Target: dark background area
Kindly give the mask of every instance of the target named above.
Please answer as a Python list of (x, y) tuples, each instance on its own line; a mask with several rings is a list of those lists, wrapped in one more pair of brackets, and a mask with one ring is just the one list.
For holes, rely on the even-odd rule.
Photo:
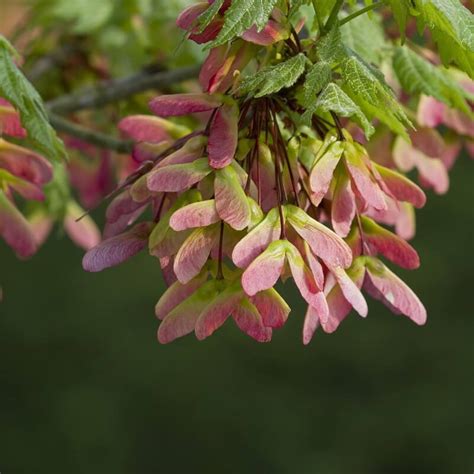
[(430, 322), (422, 329), (371, 300), (368, 320), (352, 315), (333, 336), (318, 332), (310, 347), (302, 347), (300, 336), (304, 308), (292, 292), (288, 298), (294, 309), (286, 326), (275, 334), (272, 344), (258, 345), (241, 333), (230, 322), (210, 339), (200, 343), (191, 335), (165, 347), (156, 343), (153, 307), (163, 288), (156, 261), (144, 254), (120, 267), (98, 274), (86, 274), (80, 267), (82, 252), (65, 240), (52, 239), (30, 262), (18, 262), (4, 244), (0, 243), (0, 276), (6, 297), (0, 307), (0, 471), (4, 474), (20, 472), (71, 473), (128, 473), (151, 472), (242, 473), (246, 472), (355, 474), (424, 473), (472, 473), (474, 469), (473, 285), (474, 165), (465, 157), (454, 167), (450, 194), (441, 197), (430, 194), (427, 207), (418, 214), (418, 236), (414, 242), (424, 262), (419, 271), (401, 274), (427, 304)]

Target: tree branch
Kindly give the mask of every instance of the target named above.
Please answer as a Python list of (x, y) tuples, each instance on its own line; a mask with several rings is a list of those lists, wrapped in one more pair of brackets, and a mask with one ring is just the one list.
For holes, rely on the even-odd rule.
[(185, 80), (191, 79), (196, 77), (200, 68), (199, 66), (193, 66), (169, 71), (157, 72), (152, 73), (144, 71), (122, 78), (114, 80), (101, 82), (98, 86), (85, 88), (74, 93), (54, 99), (46, 104), (48, 110), (54, 113), (64, 114), (74, 112), (85, 109), (101, 107), (109, 103), (125, 99), (135, 94), (152, 89), (166, 87)]
[(53, 113), (49, 113), (50, 124), (58, 131), (78, 138), (86, 142), (101, 148), (107, 149), (121, 153), (127, 154), (132, 152), (134, 142), (115, 138), (99, 132), (94, 131), (70, 121)]

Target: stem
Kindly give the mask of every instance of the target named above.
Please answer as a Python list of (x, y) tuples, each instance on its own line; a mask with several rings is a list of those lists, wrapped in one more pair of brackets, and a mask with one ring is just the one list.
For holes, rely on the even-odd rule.
[(381, 1), (374, 3), (363, 8), (349, 15), (340, 21), (339, 24), (341, 26), (366, 13), (380, 7), (385, 5), (386, 4), (386, 0), (381, 0)]
[(314, 122), (313, 124), (313, 128), (317, 131), (316, 132), (321, 139), (324, 139), (325, 135), (325, 134), (319, 126), (320, 125), (316, 122)]
[(333, 127), (333, 124), (329, 121), (320, 116), (316, 116), (317, 121), (322, 125), (324, 124), (325, 125), (329, 127)]
[(313, 128), (314, 128), (322, 140), (326, 135), (328, 129), (323, 122), (321, 122), (319, 117), (313, 116), (312, 121)]
[(160, 203), (154, 218), (154, 222), (158, 222), (160, 220), (162, 211), (164, 206), (165, 201), (167, 194), (168, 193), (164, 192), (160, 201)]
[(339, 12), (341, 10), (344, 0), (336, 0), (336, 2), (332, 10), (325, 26), (324, 27), (324, 32), (325, 34), (329, 32), (337, 21)]
[(290, 38), (289, 38), (285, 40), (285, 42), (295, 54), (298, 54), (299, 52), (298, 48), (295, 42)]
[(258, 205), (261, 206), (261, 185), (260, 164), (260, 151), (259, 146), (257, 143), (256, 156), (256, 160), (257, 160), (256, 164), (257, 184), (257, 197)]
[(366, 245), (364, 233), (361, 220), (360, 215), (358, 210), (356, 210), (356, 218), (359, 232), (360, 236), (361, 245), (360, 252), (361, 250), (361, 255), (366, 255), (366, 254), (370, 255), (370, 252), (366, 251), (367, 245)]
[(246, 183), (244, 189), (246, 195), (249, 195), (252, 178), (251, 175), (256, 153), (256, 147), (258, 147), (258, 138), (260, 131), (260, 123), (258, 119), (259, 117), (259, 109), (258, 104), (254, 107), (254, 111), (249, 128), (249, 132), (248, 134), (249, 138), (255, 138), (255, 143), (251, 150), (247, 155), (246, 160), (247, 174), (247, 178)]
[(222, 266), (223, 256), (223, 248), (224, 226), (224, 222), (225, 221), (221, 220), (220, 229), (219, 243), (218, 256), (218, 266), (216, 278), (217, 280), (221, 280), (224, 279)]
[(239, 131), (242, 128), (244, 123), (249, 109), (251, 104), (251, 101), (247, 101), (242, 105), (239, 118), (238, 127)]
[(311, 206), (313, 205), (311, 201), (311, 197), (302, 180), (301, 178), (300, 180), (300, 184), (303, 191), (307, 198), (309, 203)]
[(299, 38), (298, 34), (293, 27), (291, 27), (291, 31), (293, 36), (295, 40), (295, 43), (299, 52), (302, 52), (302, 47)]
[(134, 141), (121, 140), (99, 132), (94, 131), (51, 113), (49, 117), (51, 124), (56, 130), (76, 137), (86, 142), (101, 148), (107, 149), (121, 153), (132, 153)]
[(219, 108), (215, 108), (212, 112), (208, 120), (206, 127), (204, 131), (204, 135), (209, 135), (213, 120), (214, 120), (216, 114), (220, 107)]
[[(285, 220), (284, 218), (282, 204), (283, 206), (283, 195), (282, 190), (283, 184), (281, 180), (281, 174), (279, 162), (278, 140), (276, 130), (277, 125), (276, 121), (276, 117), (272, 109), (273, 114), (272, 133), (273, 143), (275, 150), (275, 160), (274, 164), (275, 174), (275, 182), (277, 197), (279, 214), (281, 230), (280, 235), (280, 239), (286, 240)], [(267, 102), (267, 121), (271, 120), (270, 119), (270, 115), (268, 107), (268, 100)], [(270, 104), (271, 106), (274, 104)]]
[(281, 230), (280, 235), (280, 239), (283, 240), (287, 240), (285, 226), (285, 222), (281, 201), (278, 206), (280, 222)]
[(330, 113), (333, 119), (338, 132), (338, 136), (340, 141), (344, 141), (345, 139), (342, 128), (341, 123), (338, 116), (332, 111)]
[(39, 58), (33, 65), (29, 71), (27, 71), (27, 78), (33, 83), (37, 81), (48, 72), (53, 69), (63, 67), (71, 56), (81, 51), (77, 44), (71, 43), (67, 43), (62, 45), (56, 50)]
[(277, 134), (277, 139), (278, 143), (275, 144), (277, 151), (279, 147), (283, 154), (288, 167), (289, 174), (296, 203), (298, 207), (300, 207), (300, 203), (293, 171), (291, 165), (284, 141), (280, 130), (277, 122), (276, 113), (275, 109), (273, 107), (273, 113), (274, 121), (276, 125), (275, 127)]
[(281, 230), (280, 231), (280, 240), (286, 240), (285, 220), (284, 218), (282, 204), (282, 195), (280, 186), (281, 186), (280, 176), (280, 172), (279, 167), (277, 154), (275, 154), (275, 177), (276, 175), (275, 182), (276, 186), (278, 203), (278, 207), (280, 223)]
[(251, 151), (249, 155), (251, 155), (247, 159), (247, 165), (248, 163), (247, 170), (247, 178), (244, 190), (245, 194), (248, 196), (250, 192), (250, 188), (252, 179), (251, 177), (252, 169), (255, 158), (256, 152), (255, 154), (256, 147), (254, 146)]
[(69, 95), (62, 96), (51, 101), (46, 104), (49, 110), (58, 113), (68, 113), (91, 108), (99, 108), (107, 104), (125, 99), (136, 94), (147, 90), (167, 87), (182, 81), (195, 78), (199, 71), (199, 67), (193, 66), (169, 71), (151, 73), (144, 71), (122, 78), (109, 81), (105, 81), (93, 87), (87, 87)]

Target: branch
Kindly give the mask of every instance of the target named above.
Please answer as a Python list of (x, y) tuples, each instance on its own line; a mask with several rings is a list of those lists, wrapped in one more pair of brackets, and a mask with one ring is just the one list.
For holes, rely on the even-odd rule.
[(53, 113), (49, 113), (50, 124), (58, 131), (71, 135), (98, 147), (107, 149), (121, 153), (127, 154), (132, 152), (134, 141), (121, 140), (99, 132), (94, 131), (63, 118)]
[(64, 118), (59, 115), (78, 111), (89, 108), (99, 108), (109, 103), (118, 101), (144, 91), (156, 88), (166, 87), (175, 83), (196, 77), (199, 71), (199, 67), (194, 66), (175, 70), (155, 72), (144, 71), (119, 79), (101, 82), (98, 86), (85, 88), (72, 94), (63, 96), (50, 101), (46, 104), (51, 124), (56, 130), (78, 138), (93, 145), (121, 153), (131, 153), (133, 148), (133, 141), (121, 140), (89, 129)]
[(201, 67), (195, 66), (183, 68), (169, 71), (151, 73), (144, 71), (122, 78), (103, 82), (97, 86), (85, 88), (72, 94), (63, 96), (48, 102), (47, 107), (51, 112), (64, 114), (90, 108), (98, 108), (110, 103), (125, 99), (133, 95), (147, 90), (166, 87), (185, 80), (191, 79), (196, 77)]

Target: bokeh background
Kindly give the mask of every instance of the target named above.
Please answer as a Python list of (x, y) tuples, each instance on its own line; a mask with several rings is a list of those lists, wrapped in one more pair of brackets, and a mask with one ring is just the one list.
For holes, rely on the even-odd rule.
[(300, 336), (304, 308), (290, 288), (287, 294), (294, 309), (288, 323), (268, 345), (258, 345), (241, 333), (229, 322), (210, 339), (199, 343), (192, 335), (167, 346), (157, 344), (153, 306), (163, 289), (157, 264), (144, 254), (122, 266), (99, 274), (86, 274), (80, 267), (82, 252), (65, 240), (52, 240), (29, 262), (18, 262), (4, 245), (0, 245), (1, 278), (6, 296), (0, 308), (0, 472), (134, 473), (151, 472), (178, 473), (266, 473), (445, 474), (470, 473), (474, 469), (473, 276), (473, 200), (474, 164), (466, 158), (459, 161), (452, 174), (452, 189), (444, 198), (431, 195), (427, 207), (419, 213), (418, 236), (414, 242), (424, 262), (420, 270), (403, 275), (429, 308), (429, 324), (421, 328), (372, 301), (367, 321), (353, 314), (334, 335), (317, 334), (309, 347), (302, 347)]
[[(418, 272), (400, 272), (423, 300), (429, 311), (429, 322), (423, 329), (372, 301), (367, 321), (353, 314), (334, 335), (317, 334), (309, 347), (302, 346), (300, 337), (304, 308), (290, 286), (284, 292), (294, 309), (286, 326), (275, 334), (272, 344), (258, 345), (241, 333), (229, 322), (210, 339), (199, 343), (192, 335), (167, 346), (157, 344), (153, 306), (164, 288), (156, 261), (143, 254), (124, 265), (99, 274), (86, 274), (81, 268), (82, 252), (65, 239), (52, 237), (40, 253), (28, 262), (19, 262), (0, 241), (0, 276), (5, 298), (0, 305), (0, 473), (251, 473), (458, 474), (474, 472), (474, 314), (473, 295), (474, 163), (464, 156), (453, 169), (451, 190), (445, 197), (430, 195), (427, 207), (418, 214), (418, 235), (414, 243), (424, 263)], [(0, 18), (11, 3), (0, 0)], [(100, 220), (101, 210), (94, 214)]]

